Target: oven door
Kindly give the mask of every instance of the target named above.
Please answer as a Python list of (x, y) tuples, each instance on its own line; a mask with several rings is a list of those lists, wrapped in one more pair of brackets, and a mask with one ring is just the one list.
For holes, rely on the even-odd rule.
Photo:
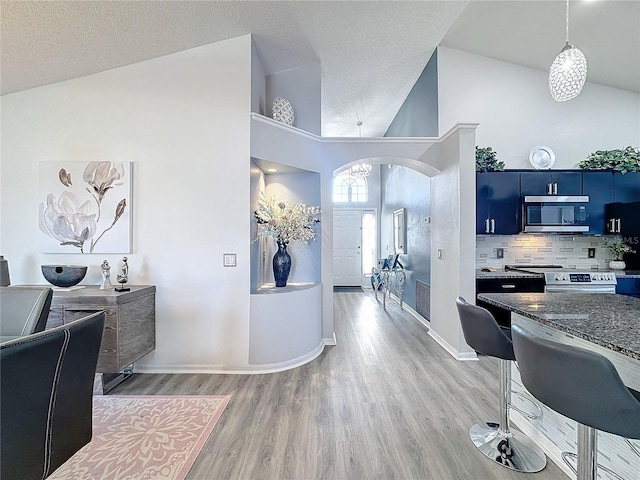
[(615, 285), (545, 285), (545, 293), (611, 293), (615, 295), (616, 291)]
[(587, 207), (589, 196), (525, 196), (523, 206), (523, 231), (532, 233), (539, 232), (550, 232), (573, 233), (588, 232), (590, 228), (587, 221)]

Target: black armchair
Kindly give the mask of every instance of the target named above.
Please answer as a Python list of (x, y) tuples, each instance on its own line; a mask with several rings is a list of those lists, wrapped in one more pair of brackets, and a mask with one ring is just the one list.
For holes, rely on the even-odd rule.
[(105, 320), (105, 312), (99, 312), (56, 328), (19, 338), (0, 344), (0, 399), (1, 432), (0, 477), (4, 480), (25, 480), (46, 478), (92, 438), (92, 405), (93, 383)]

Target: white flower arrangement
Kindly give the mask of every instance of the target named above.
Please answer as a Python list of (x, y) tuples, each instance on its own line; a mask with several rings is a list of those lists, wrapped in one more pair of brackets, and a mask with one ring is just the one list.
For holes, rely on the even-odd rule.
[(266, 198), (263, 193), (254, 215), (257, 221), (257, 236), (273, 238), (278, 243), (306, 243), (317, 238), (317, 234), (312, 227), (319, 222), (320, 208), (316, 206), (309, 206), (302, 202), (292, 203), (285, 201), (278, 201), (274, 198)]

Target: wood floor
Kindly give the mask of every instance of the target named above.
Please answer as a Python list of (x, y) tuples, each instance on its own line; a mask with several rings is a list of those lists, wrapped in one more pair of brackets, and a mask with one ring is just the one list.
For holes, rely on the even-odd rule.
[(338, 345), (327, 347), (318, 358), (306, 365), (286, 372), (263, 375), (163, 375), (137, 374), (112, 391), (113, 394), (232, 394), (232, 399), (188, 476), (188, 480), (277, 479), (339, 479), (501, 480), (505, 479), (566, 480), (564, 473), (551, 462), (538, 474), (520, 474), (495, 464), (480, 454), (468, 438), (468, 428), (477, 421), (498, 421), (498, 370), (496, 360), (484, 357), (478, 362), (457, 362), (428, 336), (426, 328), (390, 300), (385, 313), (369, 289), (365, 292), (339, 292), (334, 295), (334, 321)]

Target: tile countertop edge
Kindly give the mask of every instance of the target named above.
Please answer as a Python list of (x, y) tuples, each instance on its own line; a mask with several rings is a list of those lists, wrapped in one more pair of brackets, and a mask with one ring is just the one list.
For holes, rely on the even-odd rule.
[[(569, 296), (575, 298), (573, 294), (532, 294), (528, 293), (524, 294), (510, 293), (506, 294), (502, 293), (498, 294), (486, 293), (488, 294), (478, 294), (478, 299), (495, 306), (506, 309), (513, 312), (560, 331), (570, 334), (624, 355), (640, 361), (640, 348), (632, 349), (613, 343), (593, 334), (586, 332), (544, 317), (533, 312), (519, 308), (517, 304), (524, 301), (525, 297), (531, 298), (529, 302), (552, 298), (560, 295), (565, 297)], [(615, 295), (615, 297), (624, 297), (625, 301), (629, 300), (637, 302), (638, 310), (638, 323), (634, 330), (635, 338), (640, 338), (640, 300), (622, 295)], [(576, 306), (575, 313), (579, 313), (579, 302)], [(613, 307), (609, 305), (601, 307), (609, 310)], [(513, 300), (508, 300), (510, 296)], [(546, 314), (550, 314), (547, 310)]]

